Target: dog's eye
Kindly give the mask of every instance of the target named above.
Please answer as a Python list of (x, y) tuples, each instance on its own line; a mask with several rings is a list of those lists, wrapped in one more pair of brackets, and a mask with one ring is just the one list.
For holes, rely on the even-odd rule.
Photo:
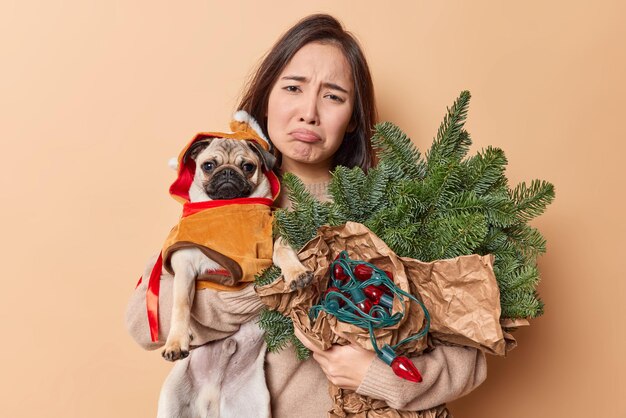
[(255, 165), (251, 163), (244, 163), (242, 166), (243, 171), (249, 173), (253, 172), (256, 168), (256, 165)]
[(207, 161), (202, 164), (202, 169), (205, 171), (210, 171), (214, 169), (215, 168), (215, 164), (212, 162), (211, 161)]

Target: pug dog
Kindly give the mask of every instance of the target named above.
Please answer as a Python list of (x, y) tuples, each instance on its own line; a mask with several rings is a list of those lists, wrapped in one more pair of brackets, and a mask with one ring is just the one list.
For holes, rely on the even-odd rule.
[[(275, 157), (255, 142), (224, 138), (211, 138), (196, 142), (190, 147), (185, 156), (194, 160), (196, 168), (193, 180), (189, 190), (189, 202), (200, 202), (212, 200), (261, 197), (272, 198), (270, 183), (263, 171), (271, 170), (275, 162)], [(171, 255), (171, 266), (174, 273), (173, 298), (171, 325), (162, 355), (166, 360), (173, 361), (185, 358), (189, 355), (191, 338), (190, 329), (190, 314), (197, 277), (203, 272), (223, 269), (220, 265), (197, 248), (180, 248)], [(305, 287), (312, 281), (313, 275), (302, 265), (293, 249), (280, 238), (274, 242), (273, 261), (282, 270), (285, 281), (292, 289)], [(222, 234), (229, 234), (224, 230), (215, 232)]]

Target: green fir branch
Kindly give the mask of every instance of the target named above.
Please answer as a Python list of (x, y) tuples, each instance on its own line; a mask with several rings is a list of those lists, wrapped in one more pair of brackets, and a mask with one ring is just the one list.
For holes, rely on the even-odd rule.
[(490, 225), (488, 229), (488, 232), (483, 242), (477, 252), (482, 255), (489, 254), (494, 254), (505, 244), (507, 240), (507, 236), (505, 232), (501, 228)]
[(286, 240), (291, 247), (298, 250), (315, 235), (317, 229), (314, 225), (311, 218), (306, 216), (306, 213), (289, 211), (285, 209), (279, 209), (274, 212), (274, 217), (278, 234)]
[(307, 242), (314, 237), (319, 227), (327, 223), (329, 214), (328, 206), (319, 201), (309, 193), (304, 184), (298, 177), (290, 173), (285, 173), (283, 177), (283, 185), (292, 204), (292, 210), (284, 210), (277, 211), (277, 228), (279, 233), (286, 238), (288, 243), (295, 249), (299, 249)]
[(452, 258), (461, 255), (474, 253), (476, 248), (478, 248), (485, 238), (487, 234), (487, 223), (483, 215), (478, 213), (462, 214), (454, 216), (444, 216), (437, 219), (431, 224), (430, 229), (433, 231), (429, 234), (440, 238), (431, 246), (430, 259), (425, 261), (430, 261), (440, 259)]
[(464, 124), (467, 116), (469, 103), (471, 95), (468, 91), (463, 91), (454, 103), (452, 107), (447, 109), (447, 112), (434, 140), (432, 145), (426, 156), (428, 172), (440, 165), (447, 165), (451, 162), (459, 162), (466, 154), (471, 144), (471, 140), (469, 136), (463, 129)]
[[(526, 222), (541, 214), (554, 198), (554, 187), (548, 182), (536, 180), (527, 185), (523, 183), (510, 190), (505, 171), (508, 159), (500, 148), (488, 147), (473, 156), (466, 157), (472, 142), (470, 136), (464, 129), (470, 98), (469, 92), (462, 92), (445, 116), (431, 147), (424, 158), (406, 134), (389, 122), (376, 125), (372, 142), (378, 153), (380, 163), (366, 174), (361, 170), (336, 167), (329, 190), (333, 202), (318, 203), (295, 176), (285, 174), (284, 183), (290, 194), (293, 211), (279, 210), (275, 212), (275, 229), (297, 250), (314, 236), (318, 227), (324, 224), (340, 225), (350, 221), (362, 222), (399, 255), (427, 261), (474, 253), (495, 255), (494, 269), (501, 291), (502, 317), (517, 318), (535, 317), (543, 313), (543, 304), (534, 290), (539, 280), (536, 262), (538, 255), (545, 252), (545, 238)], [(274, 347), (284, 344), (285, 329), (278, 323), (279, 331), (272, 339)], [(261, 277), (274, 277), (275, 272)]]
[(373, 214), (384, 208), (388, 201), (385, 197), (388, 189), (389, 179), (383, 169), (379, 168), (373, 168), (368, 171), (365, 182), (362, 194), (366, 209), (366, 218), (370, 218)]
[(268, 351), (273, 352), (278, 352), (285, 348), (291, 341), (293, 335), (293, 324), (291, 318), (287, 317), (276, 311), (268, 309), (265, 309), (261, 311), (258, 323), (260, 328), (265, 331), (264, 337), (266, 342)]
[(523, 264), (523, 258), (518, 255), (515, 251), (509, 251), (503, 252), (497, 252), (494, 262), (494, 272), (501, 287), (512, 287), (505, 284), (511, 281), (514, 274)]
[(390, 122), (383, 122), (375, 125), (372, 140), (372, 145), (377, 151), (380, 161), (384, 161), (389, 166), (391, 174), (397, 179), (411, 179), (416, 180), (421, 179), (425, 176), (426, 166), (419, 151), (405, 133), (401, 131), (399, 127)]
[(535, 289), (539, 282), (539, 273), (536, 265), (523, 265), (511, 274), (506, 282), (501, 283), (501, 291), (503, 292), (522, 291), (531, 292)]
[(430, 213), (434, 213), (437, 209), (445, 208), (446, 203), (456, 195), (462, 184), (462, 173), (457, 163), (451, 162), (446, 165), (440, 165), (433, 167), (429, 174), (424, 180), (424, 186), (427, 190), (427, 198), (430, 205)]
[(304, 184), (296, 175), (287, 172), (283, 174), (282, 181), (282, 185), (288, 193), (288, 197), (292, 204), (294, 210), (305, 209), (309, 206), (319, 203), (307, 190)]
[(544, 310), (544, 304), (535, 292), (520, 291), (501, 293), (501, 317), (508, 318), (530, 318), (542, 315)]
[(508, 227), (514, 225), (517, 221), (515, 214), (515, 208), (513, 202), (509, 199), (507, 195), (499, 193), (494, 193), (492, 194), (479, 196), (479, 200), (482, 202), (483, 210), (489, 224), (498, 227)]
[(377, 234), (398, 256), (420, 259), (424, 260), (423, 253), (424, 243), (423, 241), (426, 236), (421, 231), (419, 225), (410, 223), (408, 224), (397, 224), (393, 226), (389, 226)]
[(259, 274), (255, 275), (255, 286), (264, 286), (269, 284), (273, 282), (281, 276), (282, 272), (280, 268), (273, 264), (271, 266), (264, 270)]
[(473, 191), (462, 191), (454, 195), (442, 205), (441, 212), (446, 215), (475, 213), (483, 211), (485, 208), (485, 201), (477, 196)]
[(518, 251), (523, 255), (530, 258), (535, 258), (546, 251), (546, 240), (538, 230), (526, 224), (518, 224), (504, 229), (508, 237), (507, 243)]
[(467, 174), (465, 177), (465, 188), (473, 191), (479, 195), (487, 194), (495, 186), (501, 182), (505, 172), (507, 161), (505, 154), (501, 149), (489, 146), (485, 149), (480, 151), (475, 155), (463, 162)]
[(303, 361), (303, 360), (307, 360), (311, 355), (312, 354), (310, 350), (304, 346), (304, 344), (294, 335), (293, 334), (290, 340), (290, 341), (295, 350), (296, 355), (297, 359)]
[(363, 195), (365, 194), (364, 189), (366, 182), (366, 175), (359, 166), (351, 169), (342, 166), (338, 166), (333, 172), (331, 181), (329, 185), (329, 190), (334, 206), (342, 209), (338, 211), (347, 220), (351, 220), (357, 222), (363, 222), (369, 212), (365, 205)]
[(516, 208), (516, 214), (521, 221), (527, 222), (543, 213), (548, 204), (552, 202), (555, 196), (554, 187), (551, 183), (540, 180), (533, 180), (529, 187), (524, 183), (519, 183), (511, 193), (511, 198), (515, 204)]

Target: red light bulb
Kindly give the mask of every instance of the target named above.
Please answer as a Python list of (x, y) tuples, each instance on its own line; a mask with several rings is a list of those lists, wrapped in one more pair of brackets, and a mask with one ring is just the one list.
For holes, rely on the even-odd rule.
[(415, 366), (407, 357), (403, 356), (398, 356), (392, 361), (391, 365), (392, 369), (396, 375), (404, 379), (414, 382), (418, 383), (422, 381), (422, 377), (418, 370)]
[(388, 345), (384, 345), (380, 350), (378, 357), (387, 364), (391, 366), (395, 374), (400, 377), (407, 380), (418, 383), (422, 381), (421, 375), (413, 363), (405, 356), (397, 356), (392, 347)]
[[(357, 303), (354, 304), (363, 312), (367, 314), (368, 314), (372, 307), (373, 306), (371, 301), (370, 300), (366, 298), (364, 301)], [(358, 311), (357, 314), (359, 314)]]
[(393, 305), (393, 297), (389, 296), (383, 289), (382, 291), (382, 286), (376, 286), (372, 285), (366, 287), (362, 290), (368, 298), (371, 299), (374, 304), (380, 305), (384, 307), (390, 309)]
[[(384, 292), (390, 295), (392, 295), (392, 293), (390, 289), (386, 286), (384, 285), (380, 285), (382, 286), (379, 286)], [(388, 271), (385, 270), (384, 272), (386, 276), (390, 279), (391, 282), (393, 282), (393, 277), (394, 277), (392, 272)]]
[(343, 268), (339, 263), (335, 263), (333, 269), (333, 273), (334, 279), (344, 284), (346, 284), (349, 279), (349, 277), (345, 272)]
[[(354, 303), (363, 313), (368, 314), (373, 305), (371, 301), (367, 298), (361, 289), (357, 288), (350, 290), (351, 296)], [(355, 312), (358, 314), (360, 312)]]
[(384, 285), (379, 285), (381, 286), (375, 286), (379, 289), (384, 293), (388, 295), (393, 295), (392, 291), (388, 287)]
[(372, 275), (373, 269), (369, 266), (365, 264), (358, 264), (354, 269), (354, 274), (356, 278), (360, 281), (364, 281), (370, 279)]
[(363, 291), (368, 298), (372, 299), (373, 302), (377, 304), (381, 297), (384, 293), (378, 286), (371, 285), (364, 288)]

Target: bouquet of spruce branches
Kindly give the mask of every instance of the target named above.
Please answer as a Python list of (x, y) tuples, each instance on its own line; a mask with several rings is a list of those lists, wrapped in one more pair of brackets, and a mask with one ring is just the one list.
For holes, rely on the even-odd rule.
[[(314, 237), (322, 225), (338, 226), (350, 221), (362, 223), (387, 244), (398, 256), (430, 261), (472, 254), (495, 255), (494, 270), (500, 291), (501, 319), (524, 319), (537, 317), (543, 313), (543, 304), (535, 290), (539, 280), (537, 257), (546, 250), (545, 240), (539, 231), (528, 224), (530, 220), (541, 214), (554, 197), (554, 186), (546, 181), (534, 180), (529, 184), (521, 183), (511, 189), (505, 174), (507, 160), (501, 148), (489, 147), (472, 156), (466, 156), (472, 141), (464, 127), (471, 93), (464, 91), (447, 112), (430, 149), (424, 156), (398, 127), (388, 122), (377, 124), (372, 140), (379, 159), (377, 166), (366, 173), (360, 168), (350, 169), (340, 166), (333, 171), (329, 189), (332, 202), (320, 202), (310, 195), (297, 177), (288, 173), (282, 178), (292, 204), (291, 210), (279, 209), (275, 214), (275, 228), (297, 251)], [(289, 341), (294, 344), (299, 357), (306, 358), (308, 352), (293, 335), (291, 319), (269, 309), (262, 313), (260, 323), (265, 332), (269, 351), (281, 350)], [(273, 266), (257, 277), (257, 286), (265, 285), (280, 277), (280, 270)]]

